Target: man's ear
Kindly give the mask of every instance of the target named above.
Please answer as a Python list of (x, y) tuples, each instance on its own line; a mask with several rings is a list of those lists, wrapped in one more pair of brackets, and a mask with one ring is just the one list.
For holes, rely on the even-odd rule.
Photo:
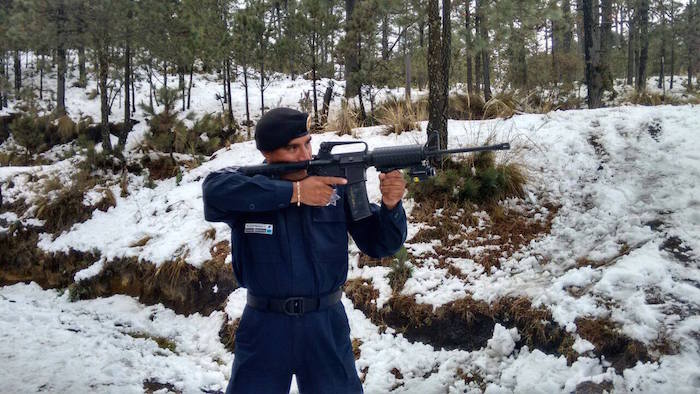
[(261, 151), (260, 150), (261, 154), (265, 157), (265, 160), (269, 162), (271, 154), (271, 152)]

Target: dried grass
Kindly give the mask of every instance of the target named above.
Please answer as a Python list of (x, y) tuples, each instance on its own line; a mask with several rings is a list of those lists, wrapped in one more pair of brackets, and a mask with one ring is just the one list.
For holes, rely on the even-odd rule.
[(336, 131), (336, 135), (353, 135), (353, 129), (357, 128), (361, 126), (359, 119), (359, 112), (356, 108), (352, 108), (345, 99), (342, 99), (341, 104), (341, 109), (334, 115), (324, 129), (327, 130)]
[(406, 131), (416, 130), (420, 128), (419, 122), (427, 120), (428, 114), (427, 102), (423, 101), (413, 102), (398, 98), (394, 96), (390, 96), (375, 112), (374, 116), (381, 124), (385, 126), (385, 136), (394, 133), (398, 135)]

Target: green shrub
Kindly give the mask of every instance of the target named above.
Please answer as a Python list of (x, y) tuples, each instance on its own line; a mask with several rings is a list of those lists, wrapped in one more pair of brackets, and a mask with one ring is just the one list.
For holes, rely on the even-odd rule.
[(95, 149), (94, 144), (90, 145), (88, 142), (85, 154), (87, 158), (77, 165), (80, 169), (89, 173), (101, 170), (111, 170), (115, 173), (121, 169), (122, 163), (113, 156), (103, 151), (97, 152)]
[(394, 293), (399, 293), (403, 288), (407, 280), (411, 277), (412, 271), (412, 266), (407, 264), (408, 258), (408, 253), (405, 247), (402, 247), (394, 256), (394, 258), (391, 264), (391, 270), (388, 274), (389, 283)]
[(34, 117), (24, 115), (17, 118), (10, 124), (10, 130), (15, 140), (20, 145), (26, 148), (29, 153), (38, 153), (47, 149), (48, 148), (44, 140), (45, 131)]
[(9, 126), (11, 132), (18, 144), (24, 146), (31, 154), (44, 152), (53, 146), (69, 142), (75, 139), (78, 135), (77, 129), (75, 123), (67, 116), (60, 116), (55, 123), (53, 115), (41, 116), (37, 116), (34, 112), (16, 117)]
[[(237, 125), (228, 123), (226, 117), (221, 114), (207, 114), (195, 121), (193, 127), (188, 129), (183, 121), (179, 119), (180, 111), (176, 110), (174, 105), (177, 97), (177, 90), (160, 90), (159, 96), (165, 107), (161, 113), (154, 114), (152, 108), (141, 106), (152, 117), (149, 121), (149, 129), (146, 135), (146, 144), (151, 148), (162, 152), (171, 153), (176, 152), (181, 153), (210, 155), (225, 145), (234, 135), (237, 130)], [(194, 114), (189, 113), (186, 118), (193, 121)]]
[(466, 203), (491, 204), (508, 197), (523, 197), (523, 186), (526, 180), (523, 168), (516, 164), (496, 164), (494, 152), (481, 152), (474, 155), (469, 159), (457, 162), (446, 160), (443, 170), (438, 170), (437, 175), (419, 183), (409, 183), (408, 188), (410, 196), (417, 202), (432, 200), (450, 201), (462, 204)]

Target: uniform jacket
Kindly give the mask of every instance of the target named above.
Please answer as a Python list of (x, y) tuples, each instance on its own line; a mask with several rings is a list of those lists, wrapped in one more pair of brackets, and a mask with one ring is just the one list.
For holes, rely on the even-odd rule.
[(348, 231), (361, 252), (376, 258), (392, 255), (403, 245), (407, 234), (406, 216), (401, 201), (392, 211), (383, 205), (371, 204), (372, 216), (359, 221), (352, 221), (345, 197), (345, 186), (337, 186), (338, 201), (325, 207), (297, 206), (291, 200), (293, 183), (285, 180), (273, 179), (260, 175), (249, 177), (236, 172), (235, 168), (227, 168), (209, 174), (203, 182), (204, 215), (207, 221), (227, 223), (231, 229), (231, 242), (233, 270), (238, 284), (257, 296), (278, 298), (295, 297), (318, 297), (336, 290), (346, 282), (348, 267)]

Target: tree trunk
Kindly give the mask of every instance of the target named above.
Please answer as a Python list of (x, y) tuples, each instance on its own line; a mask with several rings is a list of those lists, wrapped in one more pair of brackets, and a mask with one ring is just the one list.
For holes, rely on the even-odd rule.
[(602, 89), (604, 90), (613, 91), (613, 79), (611, 66), (612, 36), (612, 0), (601, 0), (601, 8), (602, 12), (601, 19), (600, 46), (600, 69), (602, 81)]
[[(511, 33), (512, 37), (510, 41), (512, 50), (514, 54), (513, 65), (515, 69), (515, 79), (514, 84), (517, 88), (526, 89), (528, 85), (527, 76), (526, 51), (524, 36), (525, 28), (523, 19), (524, 11), (522, 2), (517, 2), (517, 12), (520, 28), (516, 30), (513, 23), (511, 26)], [(552, 58), (554, 58), (554, 43), (552, 46)], [(554, 34), (552, 34), (553, 43), (554, 41)]]
[(405, 73), (405, 99), (407, 103), (411, 103), (411, 83), (412, 79), (411, 70), (411, 55), (408, 42), (407, 41), (408, 33), (408, 29), (406, 28), (403, 33), (402, 42), (404, 59)]
[(389, 26), (388, 15), (385, 14), (382, 18), (381, 30), (382, 32), (381, 44), (382, 48), (381, 56), (383, 61), (387, 61), (389, 57), (389, 42), (388, 44)]
[[(475, 90), (480, 91), (482, 87), (482, 82), (481, 84), (483, 74), (481, 62), (482, 62), (481, 50), (479, 47), (475, 55), (474, 64), (475, 86)], [(476, 3), (475, 24), (474, 28), (475, 30), (475, 34), (479, 36), (480, 32), (481, 19), (478, 7), (478, 3)]]
[(443, 0), (442, 15), (441, 59), (442, 73), (444, 77), (442, 80), (443, 84), (443, 90), (445, 97), (445, 104), (443, 110), (443, 114), (445, 125), (441, 141), (441, 149), (445, 149), (447, 142), (447, 106), (449, 94), (450, 69), (451, 65), (451, 36), (452, 32), (451, 25), (451, 12), (452, 8), (451, 4), (451, 0)]
[(586, 83), (588, 92), (587, 97), (587, 101), (589, 109), (599, 108), (601, 106), (602, 86), (602, 76), (600, 72), (600, 42), (595, 31), (595, 24), (592, 0), (583, 0), (582, 4), (583, 10), (585, 67)]
[[(131, 105), (132, 107), (131, 112), (132, 114), (136, 112), (135, 101), (135, 86), (134, 79), (133, 74), (134, 76), (133, 69), (133, 65), (132, 63), (131, 78)], [(133, 63), (133, 58), (132, 61)]]
[(261, 107), (261, 116), (264, 115), (265, 110), (264, 99), (265, 77), (265, 65), (263, 60), (261, 60), (260, 63), (260, 85)]
[(167, 65), (167, 61), (164, 61), (163, 68), (163, 75), (164, 87), (167, 92), (168, 86), (168, 76)]
[(149, 57), (149, 59), (147, 62), (148, 75), (149, 89), (149, 105), (151, 109), (154, 109), (154, 103), (153, 99), (154, 93), (153, 95), (154, 90), (152, 74), (153, 74), (152, 69), (152, 61)]
[[(418, 25), (419, 31), (419, 46), (421, 49), (422, 53), (425, 53), (424, 48), (425, 50), (425, 41), (424, 37), (425, 23), (421, 20)], [(421, 69), (417, 74), (417, 84), (419, 90), (423, 90), (426, 84), (426, 78), (425, 74)]]
[[(447, 104), (447, 91), (446, 91), (448, 75), (445, 75), (444, 61), (442, 57), (446, 52), (442, 47), (444, 44), (441, 29), (445, 31), (444, 22), (440, 14), (439, 4), (438, 0), (428, 0), (428, 54), (427, 58), (428, 64), (429, 110), (429, 120), (427, 129), (428, 141), (431, 147), (437, 148), (446, 146), (447, 140), (447, 120), (446, 116)], [(449, 18), (449, 0), (443, 3), (443, 7), (447, 9), (447, 13)], [(434, 139), (433, 134), (438, 134), (439, 139)]]
[(323, 104), (321, 118), (321, 125), (325, 125), (327, 123), (328, 115), (329, 108), (332, 97), (333, 91), (333, 82), (329, 80), (329, 85), (328, 85), (324, 94), (323, 100)]
[(576, 0), (576, 13), (574, 17), (575, 21), (577, 41), (579, 45), (577, 46), (578, 52), (581, 56), (585, 57), (585, 39), (584, 35), (583, 14), (583, 0)]
[(189, 74), (188, 92), (187, 95), (187, 109), (190, 109), (191, 99), (191, 91), (193, 83), (193, 79), (194, 59), (190, 65)]
[(44, 71), (45, 60), (45, 56), (42, 52), (41, 56), (39, 69), (40, 73), (40, 78), (39, 97), (42, 101), (43, 99), (43, 91)]
[(57, 91), (56, 114), (66, 114), (65, 101), (65, 91), (66, 63), (66, 54), (64, 38), (65, 12), (63, 1), (59, 1), (57, 8), (57, 53)]
[(671, 46), (670, 51), (671, 49), (670, 60), (670, 84), (669, 89), (673, 89), (674, 80), (675, 54), (675, 46), (676, 40), (674, 7), (674, 3), (672, 0), (671, 5), (671, 10), (670, 14), (671, 18), (670, 23), (671, 21)]
[(353, 25), (353, 14), (357, 0), (345, 0), (346, 22), (345, 29), (347, 41), (347, 47), (345, 53), (345, 76), (346, 82), (345, 97), (348, 98), (353, 97), (359, 94), (359, 84), (356, 75), (359, 69), (358, 51), (356, 45), (358, 41), (357, 33)]
[(185, 65), (178, 65), (177, 69), (178, 75), (178, 88), (180, 92), (181, 96), (181, 105), (182, 111), (186, 111), (186, 96), (185, 73)]
[(249, 105), (248, 79), (248, 68), (247, 64), (242, 64), (244, 80), (245, 102), (246, 115), (247, 137), (249, 138), (251, 137), (250, 132), (251, 123)]
[(472, 64), (472, 34), (470, 24), (470, 6), (471, 0), (465, 0), (465, 28), (466, 34), (465, 41), (466, 45), (465, 49), (467, 79), (467, 90), (469, 94), (473, 93), (474, 89), (473, 83)]
[(233, 124), (234, 118), (232, 108), (231, 82), (230, 63), (230, 59), (226, 58), (226, 71), (225, 69), (226, 76), (226, 86), (225, 86), (228, 105), (228, 120), (229, 128), (231, 128)]
[(637, 26), (636, 21), (636, 14), (632, 7), (628, 6), (627, 10), (628, 16), (628, 43), (627, 74), (626, 85), (633, 85), (633, 81), (635, 73), (635, 56), (636, 34), (636, 30)]
[[(227, 65), (227, 60), (224, 60), (223, 64), (222, 65), (222, 73), (223, 79), (221, 88), (223, 89), (223, 90), (221, 97), (223, 98), (223, 102), (225, 105), (228, 101), (228, 88), (227, 90), (228, 82), (228, 74), (226, 73)], [(222, 105), (222, 115), (225, 110), (224, 109)]]
[(487, 20), (485, 10), (487, 0), (477, 0), (477, 5), (479, 9), (480, 19), (480, 35), (483, 42), (481, 51), (483, 79), (483, 86), (484, 98), (487, 103), (492, 97), (490, 82), (490, 65), (489, 54), (487, 49), (489, 41)]
[(659, 61), (659, 76), (657, 82), (657, 88), (661, 89), (665, 91), (665, 81), (664, 83), (665, 74), (664, 65), (665, 67), (666, 44), (666, 22), (665, 11), (663, 1), (660, 1), (659, 4), (660, 9), (661, 29), (661, 43)]
[(127, 40), (125, 44), (124, 59), (124, 86), (125, 90), (124, 95), (125, 99), (124, 106), (124, 119), (118, 142), (118, 150), (123, 152), (128, 135), (131, 130), (131, 99), (130, 95), (131, 81), (131, 55), (129, 37), (129, 31), (127, 27), (126, 37), (127, 35)]
[[(0, 51), (0, 80), (3, 80), (5, 77), (5, 53), (4, 51)], [(0, 84), (0, 110), (2, 110), (5, 106), (5, 92), (4, 92), (2, 84)]]
[(109, 66), (107, 55), (107, 48), (100, 43), (98, 51), (99, 82), (101, 102), (101, 120), (102, 142), (103, 151), (110, 153), (112, 152), (112, 147), (110, 138), (109, 121), (109, 116), (108, 97), (109, 95), (107, 87)]
[(20, 51), (15, 49), (14, 54), (14, 69), (15, 81), (14, 85), (16, 96), (20, 96), (19, 95), (22, 85), (22, 79), (21, 64)]
[(687, 7), (688, 30), (687, 35), (688, 65), (688, 76), (687, 89), (690, 93), (693, 89), (693, 79), (696, 53), (695, 52), (698, 48), (695, 47), (696, 41), (698, 39), (696, 21), (697, 17), (696, 13), (697, 9), (697, 1), (695, 6), (691, 0), (686, 7)]
[(359, 117), (360, 121), (360, 125), (361, 127), (365, 126), (365, 125), (367, 118), (366, 112), (363, 100), (362, 87), (361, 83), (358, 87), (358, 99), (360, 111)]
[(648, 26), (649, 14), (649, 0), (640, 0), (640, 12), (639, 16), (640, 28), (640, 51), (637, 84), (637, 90), (640, 91), (646, 89), (646, 71), (649, 43)]
[(78, 86), (84, 89), (87, 85), (87, 77), (85, 55), (85, 47), (81, 45), (78, 49), (78, 59), (79, 77)]
[(317, 56), (316, 51), (317, 53), (316, 42), (316, 33), (313, 33), (312, 38), (312, 43), (311, 47), (312, 53), (312, 82), (314, 114), (314, 124), (317, 125), (319, 124), (317, 100), (317, 89), (316, 85), (317, 79)]

